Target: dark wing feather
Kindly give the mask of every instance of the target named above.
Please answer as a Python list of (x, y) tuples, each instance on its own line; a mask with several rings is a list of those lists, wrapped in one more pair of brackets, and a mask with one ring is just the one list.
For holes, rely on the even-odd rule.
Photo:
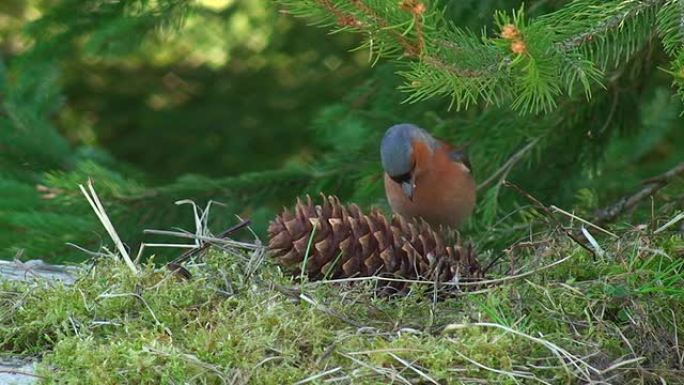
[(469, 159), (467, 155), (463, 149), (454, 149), (449, 152), (449, 158), (453, 161), (458, 162), (463, 164), (468, 168), (472, 175), (472, 168)]

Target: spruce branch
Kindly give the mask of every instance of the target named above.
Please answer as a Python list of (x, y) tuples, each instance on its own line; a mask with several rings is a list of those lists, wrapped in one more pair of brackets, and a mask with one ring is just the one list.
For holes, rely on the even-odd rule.
[(684, 100), (684, 1), (668, 0), (659, 12), (657, 16), (657, 30), (666, 53), (673, 58), (670, 67), (667, 71), (673, 78), (673, 86), (675, 86), (680, 97)]
[[(320, 22), (333, 18), (342, 27), (354, 26), (350, 30), (367, 33), (369, 37), (366, 43), (377, 56), (390, 57), (400, 51), (399, 59), (409, 68), (401, 73), (407, 84), (401, 88), (412, 93), (405, 101), (414, 102), (437, 96), (450, 96), (457, 109), (482, 101), (497, 105), (509, 104), (518, 111), (533, 113), (555, 109), (562, 94), (572, 96), (577, 85), (582, 88), (587, 98), (591, 96), (592, 88), (601, 86), (609, 62), (619, 65), (626, 62), (644, 44), (652, 38), (655, 16), (665, 4), (674, 6), (676, 2), (664, 0), (635, 0), (621, 1), (575, 0), (557, 11), (528, 21), (522, 9), (509, 14), (498, 12), (494, 17), (500, 31), (498, 35), (484, 34), (478, 38), (469, 31), (449, 23), (442, 14), (434, 9), (424, 12), (435, 3), (406, 0), (397, 3), (387, 0), (319, 0), (304, 2), (281, 0), (289, 8), (295, 9), (298, 15), (318, 18)], [(403, 15), (396, 12), (397, 7), (403, 10)]]
[(464, 78), (475, 78), (484, 76), (493, 69), (492, 66), (485, 68), (481, 70), (476, 70), (460, 68), (452, 64), (443, 61), (433, 56), (426, 56), (422, 58), (423, 62), (431, 66), (448, 74)]
[[(664, 0), (634, 0), (630, 1), (623, 1), (618, 8), (618, 13), (605, 19), (601, 20), (592, 27), (556, 44), (563, 50), (568, 50), (576, 48), (588, 42), (592, 42), (595, 37), (616, 29), (624, 27), (627, 20), (641, 14), (646, 11), (654, 8), (664, 3)], [(581, 3), (579, 0), (577, 3)], [(626, 9), (621, 9), (623, 7)]]
[(364, 16), (371, 19), (379, 29), (388, 29), (392, 35), (399, 43), (401, 45), (407, 48), (407, 52), (411, 52), (412, 46), (405, 37), (392, 28), (386, 20), (378, 15), (374, 10), (359, 0), (349, 0), (352, 5)]
[(318, 3), (325, 9), (336, 17), (336, 21), (339, 26), (344, 27), (360, 27), (363, 25), (362, 22), (356, 19), (354, 15), (345, 13), (336, 7), (328, 0), (317, 0)]

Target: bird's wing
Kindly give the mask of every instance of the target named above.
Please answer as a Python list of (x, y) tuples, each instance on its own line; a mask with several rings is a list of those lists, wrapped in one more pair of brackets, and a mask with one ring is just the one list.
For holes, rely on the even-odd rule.
[(469, 159), (467, 155), (463, 149), (453, 149), (449, 151), (449, 158), (453, 161), (461, 163), (466, 166), (471, 173), (472, 175), (472, 168)]

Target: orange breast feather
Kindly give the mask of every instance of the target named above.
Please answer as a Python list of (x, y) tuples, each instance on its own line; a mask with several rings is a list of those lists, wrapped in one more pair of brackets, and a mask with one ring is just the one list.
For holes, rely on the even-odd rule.
[(449, 147), (445, 145), (433, 151), (424, 142), (414, 142), (413, 153), (415, 165), (414, 172), (414, 179), (415, 187), (413, 200), (409, 200), (404, 194), (400, 185), (385, 175), (385, 188), (390, 205), (395, 212), (407, 217), (421, 217), (434, 226), (443, 225), (453, 227), (459, 226), (472, 213), (476, 200), (475, 183), (467, 167), (461, 163), (452, 161), (449, 156)]

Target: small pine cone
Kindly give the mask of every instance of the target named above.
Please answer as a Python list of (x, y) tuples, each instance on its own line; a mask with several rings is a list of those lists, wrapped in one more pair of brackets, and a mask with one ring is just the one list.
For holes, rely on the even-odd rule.
[(501, 32), (501, 37), (507, 40), (514, 40), (519, 38), (520, 32), (516, 26), (512, 24), (507, 24), (502, 27)]
[(513, 53), (518, 54), (524, 54), (527, 50), (527, 46), (524, 41), (520, 40), (514, 40), (511, 44), (510, 48)]
[[(461, 280), (482, 277), (480, 266), (471, 247), (446, 246), (439, 235), (425, 221), (409, 220), (395, 215), (390, 222), (376, 209), (366, 216), (354, 203), (344, 207), (336, 197), (322, 195), (323, 205), (314, 205), (308, 196), (306, 202), (298, 200), (293, 214), (286, 209), (269, 224), (269, 249), (280, 264), (299, 273), (306, 258), (306, 273), (310, 279), (331, 279), (353, 277), (382, 276), (410, 280), (423, 280), (441, 282), (457, 282)], [(400, 290), (406, 286), (403, 282), (392, 282), (388, 285)]]
[(425, 4), (417, 0), (404, 0), (400, 2), (400, 8), (407, 12), (409, 12), (415, 15), (420, 15), (424, 13), (426, 9)]

